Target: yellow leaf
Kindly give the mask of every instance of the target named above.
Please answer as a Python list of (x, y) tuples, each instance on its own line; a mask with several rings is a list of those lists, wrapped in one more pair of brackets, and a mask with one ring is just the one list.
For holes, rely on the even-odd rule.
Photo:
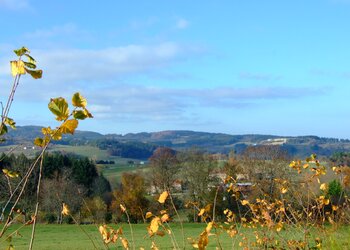
[(74, 119), (72, 119), (65, 121), (60, 127), (60, 131), (64, 134), (71, 133), (69, 134), (74, 134), (76, 127), (77, 129), (78, 124), (78, 120)]
[(34, 143), (36, 146), (42, 147), (46, 146), (46, 145), (49, 141), (49, 140), (46, 136), (45, 139), (41, 138), (37, 137), (39, 138), (35, 138)]
[(276, 224), (276, 231), (279, 232), (281, 231), (283, 227), (283, 223), (281, 222), (280, 222)]
[(160, 218), (158, 217), (154, 217), (156, 218), (153, 218), (150, 225), (150, 229), (153, 234), (157, 232), (159, 228), (160, 220)]
[(107, 239), (107, 232), (108, 234), (106, 227), (106, 225), (103, 225), (99, 226), (99, 231), (105, 241), (106, 237)]
[(26, 73), (24, 65), (24, 62), (21, 60), (17, 60), (19, 61), (13, 61), (9, 62), (11, 63), (11, 72), (13, 76), (24, 74)]
[(209, 222), (207, 225), (206, 230), (207, 233), (209, 234), (213, 226), (213, 222)]
[(242, 205), (246, 205), (250, 203), (249, 202), (248, 200), (241, 200)]
[(125, 249), (129, 249), (129, 244), (127, 239), (126, 238), (122, 238), (121, 241), (124, 248)]
[(198, 212), (198, 216), (202, 216), (205, 212), (205, 209), (201, 209), (199, 213)]
[(51, 138), (54, 140), (61, 140), (62, 138), (62, 134), (60, 130), (58, 129), (56, 129), (52, 131), (51, 134)]
[(168, 221), (170, 217), (169, 216), (168, 214), (164, 214), (163, 216), (162, 214), (161, 220), (163, 223)]
[(284, 194), (289, 190), (285, 187), (282, 187), (280, 191), (281, 191), (282, 194)]
[(199, 248), (198, 243), (193, 243), (192, 246), (193, 248), (198, 249)]
[(72, 104), (76, 107), (80, 107), (85, 108), (87, 104), (87, 100), (78, 92), (74, 94), (72, 98)]
[(147, 219), (153, 216), (152, 212), (147, 212), (145, 216), (146, 218)]
[(158, 200), (158, 202), (163, 204), (164, 202), (165, 204), (165, 200), (166, 200), (168, 196), (168, 192), (166, 191), (164, 191), (160, 196)]
[(160, 213), (162, 215), (167, 213), (167, 210), (161, 210)]
[(332, 205), (332, 209), (333, 211), (337, 211), (339, 207), (335, 205)]
[(69, 215), (70, 212), (68, 207), (67, 204), (63, 203), (62, 208), (62, 213), (61, 211), (62, 215)]
[(15, 178), (19, 177), (19, 173), (14, 171), (11, 171), (7, 169), (2, 169), (3, 173), (7, 176), (11, 178)]
[(324, 191), (327, 189), (327, 185), (328, 184), (324, 183), (320, 185), (320, 189)]
[(198, 244), (199, 249), (203, 250), (207, 248), (206, 247), (208, 244), (209, 243), (208, 234), (205, 230), (204, 232), (202, 232), (199, 239)]
[(69, 110), (67, 101), (63, 98), (61, 97), (57, 97), (59, 98), (55, 98), (51, 99), (48, 105), (49, 110), (56, 116), (56, 120), (61, 121), (65, 120), (68, 118), (69, 114)]
[(120, 205), (120, 208), (122, 212), (125, 212), (126, 210), (125, 205), (124, 207), (121, 203)]

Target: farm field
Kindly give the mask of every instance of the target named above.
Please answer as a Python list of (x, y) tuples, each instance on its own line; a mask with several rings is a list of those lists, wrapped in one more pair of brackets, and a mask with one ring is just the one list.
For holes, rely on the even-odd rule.
[[(45, 249), (61, 249), (59, 250), (72, 249), (80, 250), (87, 249), (94, 249), (92, 242), (82, 230), (89, 234), (94, 243), (98, 249), (106, 249), (102, 242), (101, 236), (98, 231), (97, 226), (93, 225), (82, 225), (80, 229), (77, 225), (50, 225), (38, 224), (37, 231), (34, 245), (34, 249), (44, 250)], [(349, 239), (350, 227), (346, 226), (333, 231), (329, 229), (327, 234), (311, 234), (310, 238), (315, 237), (321, 238), (323, 242), (323, 249), (350, 249), (350, 244)], [(148, 237), (146, 228), (148, 224), (136, 224), (132, 225), (134, 238), (136, 245), (136, 249), (143, 247), (150, 250), (152, 240)], [(187, 238), (197, 238), (201, 232), (205, 229), (205, 224), (195, 223), (184, 223), (184, 232), (186, 249), (193, 249)], [(20, 230), (20, 235), (13, 236), (11, 244), (17, 249), (28, 249), (28, 245), (30, 238), (31, 227), (25, 227)], [(226, 233), (221, 233), (219, 238), (222, 249), (243, 249), (239, 246), (242, 236), (237, 236), (231, 239)], [(157, 237), (154, 239), (159, 249), (173, 249), (171, 240), (168, 235), (163, 237)], [(174, 236), (178, 245), (182, 248), (182, 236), (180, 224), (170, 224)], [(287, 235), (290, 240), (292, 234), (297, 238), (302, 238), (303, 234), (295, 229), (289, 230), (282, 230), (280, 236)], [(131, 237), (129, 225), (123, 224), (121, 225), (109, 225), (116, 229), (120, 226), (123, 228), (124, 236), (131, 242)], [(253, 229), (242, 228), (239, 232), (253, 241), (254, 236)], [(208, 249), (215, 249), (218, 243), (215, 236), (209, 236), (209, 242)], [(3, 238), (0, 243), (0, 249), (5, 249), (10, 244)], [(119, 241), (118, 243), (109, 245), (113, 249), (123, 249)], [(20, 226), (14, 225), (11, 230)]]
[[(53, 152), (57, 151), (65, 153), (73, 153), (80, 156), (87, 157), (92, 160), (96, 161), (101, 160), (114, 161), (114, 164), (96, 164), (98, 171), (102, 173), (110, 182), (113, 188), (119, 181), (121, 177), (122, 173), (126, 172), (147, 171), (147, 167), (140, 165), (140, 160), (133, 159), (123, 158), (116, 156), (111, 156), (106, 150), (102, 150), (96, 147), (92, 146), (81, 146), (59, 145), (52, 145), (47, 152)], [(33, 149), (30, 147), (25, 147), (20, 145), (18, 146), (4, 146), (0, 147), (0, 153), (7, 153), (22, 154), (22, 153), (28, 157), (35, 157), (36, 154), (39, 153), (39, 149)], [(135, 164), (127, 163), (130, 161), (134, 162)]]

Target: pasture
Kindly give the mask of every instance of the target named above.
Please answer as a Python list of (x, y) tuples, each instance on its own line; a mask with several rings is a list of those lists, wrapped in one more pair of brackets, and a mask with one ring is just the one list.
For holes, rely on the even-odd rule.
[[(102, 242), (101, 236), (96, 225), (80, 225), (82, 226), (64, 224), (60, 225), (39, 224), (37, 227), (37, 232), (35, 236), (34, 249), (42, 250), (47, 249), (73, 250), (94, 249), (94, 245), (89, 238), (93, 240), (97, 249), (108, 249)], [(310, 243), (314, 237), (319, 237), (323, 242), (323, 249), (350, 249), (350, 244), (348, 236), (350, 235), (350, 226), (346, 226), (333, 230), (328, 227), (325, 233), (320, 233), (313, 230), (310, 231)], [(250, 240), (254, 241), (254, 233), (257, 229), (240, 228), (239, 232), (243, 235), (237, 234), (235, 237), (231, 238), (224, 232), (217, 231), (219, 235), (218, 240), (215, 235), (209, 236), (209, 244), (207, 249), (214, 249), (220, 244), (223, 249), (243, 249), (238, 245), (244, 236)], [(28, 245), (30, 240), (31, 226), (26, 226), (19, 231), (19, 234), (14, 234), (11, 242), (5, 240), (6, 236), (0, 240), (0, 249), (4, 249), (12, 243), (16, 250), (23, 249), (28, 249)], [(148, 236), (146, 228), (148, 224), (132, 224), (133, 232), (133, 237), (135, 241), (136, 249), (144, 248), (145, 249), (150, 249), (152, 239)], [(184, 233), (186, 249), (193, 249), (187, 238), (192, 238), (196, 239), (205, 228), (205, 224), (197, 223), (184, 223)], [(152, 238), (160, 249), (173, 249), (173, 245), (170, 236), (158, 237)], [(182, 231), (179, 223), (171, 223), (169, 227), (173, 230), (173, 235), (180, 249), (183, 244)], [(289, 239), (294, 238), (296, 239), (304, 237), (303, 233), (294, 228), (289, 230), (283, 230), (279, 233), (282, 240), (284, 236)], [(109, 225), (116, 229), (122, 227), (125, 237), (132, 242), (129, 225), (125, 224), (115, 225)], [(123, 249), (119, 240), (117, 243), (108, 245), (109, 249)], [(8, 235), (21, 225), (15, 225), (5, 234)]]

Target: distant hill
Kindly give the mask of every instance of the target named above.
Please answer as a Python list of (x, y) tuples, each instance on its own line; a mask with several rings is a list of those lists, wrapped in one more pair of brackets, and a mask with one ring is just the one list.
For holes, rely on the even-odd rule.
[[(42, 127), (38, 126), (19, 126), (14, 130), (9, 128), (9, 132), (5, 136), (6, 142), (5, 140), (4, 145), (25, 144), (32, 144), (33, 140), (37, 137), (43, 136), (41, 132)], [(89, 143), (91, 141), (98, 139), (104, 138), (104, 135), (96, 132), (86, 131), (81, 131), (77, 130), (74, 135), (64, 135), (60, 144), (72, 144), (76, 143), (83, 144)]]
[[(139, 155), (139, 158), (146, 158), (158, 146), (166, 146), (177, 150), (181, 150), (192, 147), (198, 147), (209, 152), (216, 153), (227, 153), (232, 150), (241, 153), (247, 146), (256, 145), (279, 145), (288, 151), (292, 156), (304, 157), (314, 153), (324, 156), (329, 156), (336, 152), (350, 152), (350, 140), (345, 139), (325, 138), (314, 136), (299, 136), (295, 137), (287, 136), (265, 135), (249, 134), (251, 135), (232, 135), (220, 133), (215, 133), (188, 131), (173, 131), (165, 131), (149, 133), (131, 133), (123, 135), (113, 134), (103, 135), (99, 133), (88, 131), (78, 131), (73, 135), (65, 135), (62, 140), (55, 143), (70, 145), (92, 145), (107, 149), (116, 154), (132, 156)], [(10, 130), (6, 137), (6, 142), (2, 145), (32, 144), (34, 138), (41, 136), (41, 127), (37, 126), (22, 126), (14, 130)]]

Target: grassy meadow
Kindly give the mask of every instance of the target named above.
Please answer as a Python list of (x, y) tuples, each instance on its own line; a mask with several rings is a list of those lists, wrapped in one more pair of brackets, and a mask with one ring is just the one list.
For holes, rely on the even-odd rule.
[[(108, 249), (103, 245), (101, 236), (96, 225), (80, 225), (82, 226), (64, 224), (60, 225), (44, 224), (37, 225), (37, 232), (35, 236), (34, 249), (42, 250), (47, 249), (61, 249), (59, 250), (72, 249), (80, 250), (87, 249), (94, 249), (93, 240), (97, 249)], [(323, 249), (350, 249), (350, 243), (347, 238), (350, 234), (350, 226), (345, 226), (336, 230), (328, 229), (327, 234), (311, 232), (310, 238), (317, 237), (321, 238), (323, 242)], [(218, 239), (215, 235), (209, 236), (209, 244), (207, 249), (214, 249), (220, 244), (223, 249), (243, 249), (238, 245), (244, 236), (254, 241), (254, 229), (242, 228), (238, 231), (242, 234), (231, 238), (224, 232), (220, 233)], [(2, 238), (0, 242), (0, 249), (5, 249), (9, 244), (13, 244), (16, 250), (23, 249), (28, 249), (28, 244), (30, 240), (31, 226), (26, 226), (20, 230), (19, 234), (12, 237), (11, 243)], [(132, 224), (133, 235), (136, 245), (136, 249), (140, 249), (140, 247), (147, 249), (151, 249), (151, 239), (148, 237), (146, 228), (148, 224)], [(184, 223), (184, 233), (186, 249), (193, 249), (187, 238), (192, 238), (196, 239), (206, 226), (205, 224), (195, 223)], [(173, 245), (170, 236), (168, 236), (152, 238), (160, 249), (173, 249)], [(180, 249), (183, 245), (182, 231), (180, 224), (174, 223), (169, 225), (173, 231), (173, 235)], [(281, 238), (285, 236), (289, 239), (293, 238), (298, 239), (305, 237), (303, 233), (294, 228), (289, 230), (282, 230), (280, 234)], [(109, 225), (117, 230), (121, 226), (123, 229), (124, 235), (131, 243), (132, 239), (130, 232), (130, 227), (126, 224), (119, 225)], [(107, 245), (112, 249), (123, 249), (119, 240), (118, 243)], [(14, 225), (6, 235), (7, 235), (21, 225)], [(89, 234), (89, 238), (86, 234)]]

